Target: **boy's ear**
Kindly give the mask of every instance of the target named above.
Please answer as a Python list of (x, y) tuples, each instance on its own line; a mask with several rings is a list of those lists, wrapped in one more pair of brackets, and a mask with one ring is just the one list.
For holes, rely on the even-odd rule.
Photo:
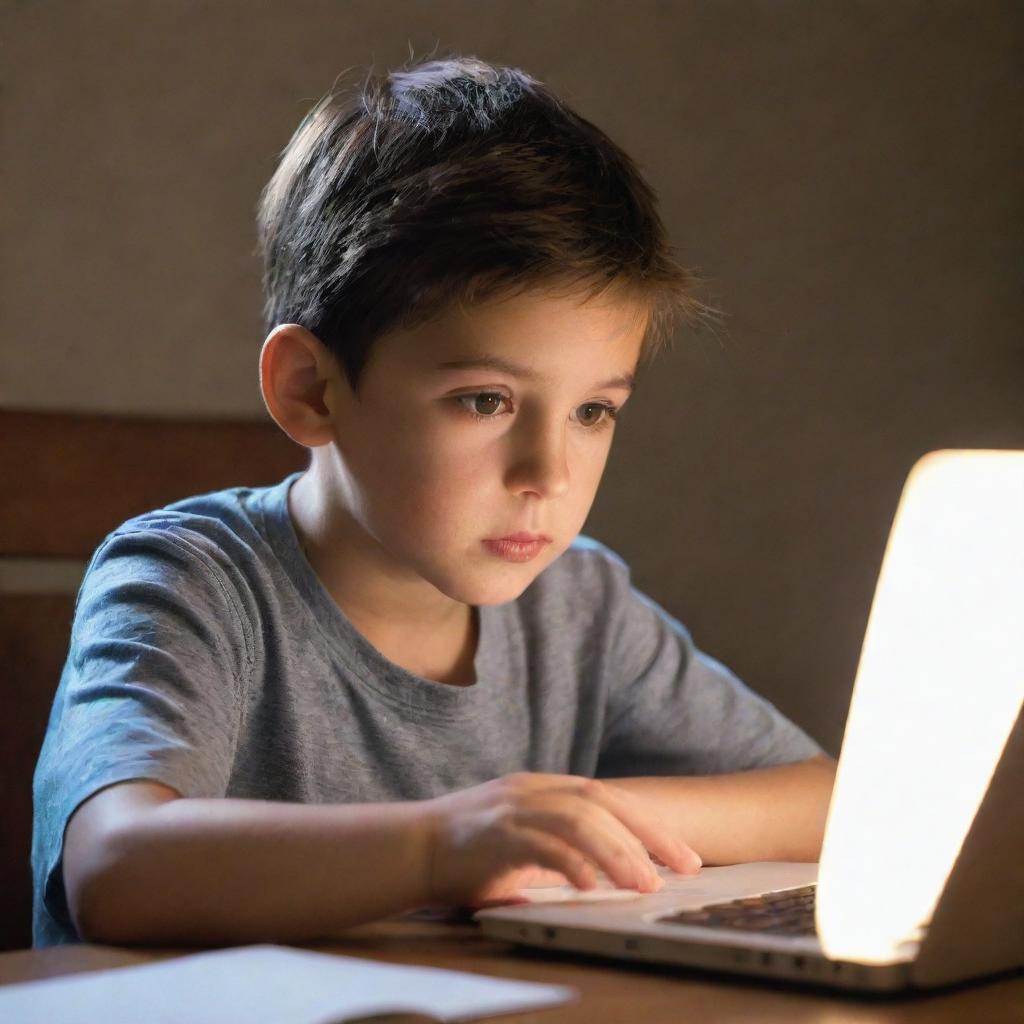
[(338, 411), (338, 403), (348, 386), (332, 354), (315, 335), (296, 323), (277, 325), (265, 340), (259, 362), (260, 387), (266, 407), (274, 420), (296, 443), (311, 448), (330, 443), (334, 438), (333, 418)]

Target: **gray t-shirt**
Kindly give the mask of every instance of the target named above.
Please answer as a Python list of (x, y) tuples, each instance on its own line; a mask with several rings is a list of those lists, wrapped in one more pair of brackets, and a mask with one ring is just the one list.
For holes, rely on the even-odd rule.
[(718, 773), (803, 760), (821, 751), (816, 743), (720, 664), (695, 648), (685, 627), (631, 585), (628, 565), (601, 543), (582, 535), (513, 602), (480, 607), (474, 685), (452, 686), (419, 677), (391, 662), (355, 629), (325, 589), (301, 549), (288, 512), (287, 494), (297, 472), (270, 488), (234, 488), (190, 498), (129, 520), (106, 537), (92, 557), (78, 595), (67, 658), (34, 778), (34, 944), (39, 946), (78, 941), (66, 904), (61, 867), (63, 831), (76, 806), (101, 788), (130, 778), (160, 781), (188, 797), (229, 797), (316, 803), (421, 800), (520, 770), (596, 777)]

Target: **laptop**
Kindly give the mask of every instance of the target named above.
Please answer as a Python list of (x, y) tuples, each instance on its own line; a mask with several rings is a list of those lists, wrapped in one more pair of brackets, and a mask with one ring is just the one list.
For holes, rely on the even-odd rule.
[(738, 973), (852, 990), (883, 992), (932, 988), (1016, 969), (1024, 965), (1024, 611), (1024, 451), (942, 450), (923, 455), (908, 474), (887, 543), (861, 651), (819, 863), (754, 863), (705, 867), (690, 877), (659, 867), (666, 884), (656, 895), (604, 886), (584, 893), (572, 886), (522, 890), (530, 903), (478, 910), (474, 915), (484, 934), (519, 944), (630, 960)]

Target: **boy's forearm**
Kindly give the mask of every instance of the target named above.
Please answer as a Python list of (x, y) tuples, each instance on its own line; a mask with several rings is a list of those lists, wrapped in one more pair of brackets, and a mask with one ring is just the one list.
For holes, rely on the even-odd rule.
[(799, 763), (718, 776), (613, 778), (605, 780), (647, 803), (682, 839), (697, 851), (706, 866), (758, 861), (815, 861), (819, 859), (829, 801), (835, 777), (835, 761), (821, 756)]
[(107, 866), (92, 885), (78, 922), (87, 939), (104, 942), (160, 944), (241, 943), (256, 941), (310, 941), (338, 934), (344, 927), (385, 917), (428, 903), (426, 842), (421, 803), (314, 805), (234, 799), (181, 799), (154, 808), (127, 832), (111, 839)]
[[(337, 935), (347, 927), (429, 904), (427, 808), (424, 802), (310, 805), (248, 800), (179, 798), (158, 805), (104, 844), (104, 862), (84, 892), (75, 920), (86, 939), (112, 943), (178, 944), (311, 941)], [(836, 763), (828, 758), (796, 764), (721, 776), (620, 778), (605, 780), (647, 803), (709, 865), (761, 860), (818, 860)]]

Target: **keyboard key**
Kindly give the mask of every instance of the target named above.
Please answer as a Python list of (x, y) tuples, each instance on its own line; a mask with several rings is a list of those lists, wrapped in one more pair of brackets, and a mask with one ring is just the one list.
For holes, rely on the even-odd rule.
[(815, 935), (814, 914), (814, 898), (816, 886), (812, 885), (789, 890), (785, 890), (709, 905), (696, 909), (685, 909), (660, 917), (661, 922), (686, 925), (794, 935)]

